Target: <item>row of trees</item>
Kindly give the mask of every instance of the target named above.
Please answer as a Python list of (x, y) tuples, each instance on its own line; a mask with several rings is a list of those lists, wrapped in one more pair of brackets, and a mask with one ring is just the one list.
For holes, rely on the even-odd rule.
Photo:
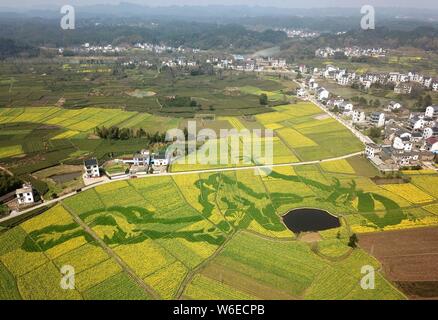
[(355, 96), (350, 99), (354, 102), (355, 102), (364, 107), (373, 107), (377, 108), (381, 106), (382, 105), (380, 100), (378, 99), (372, 100), (374, 99), (367, 100), (365, 97), (361, 96)]
[(150, 144), (159, 143), (164, 143), (166, 134), (158, 132), (153, 133), (147, 132), (142, 128), (139, 129), (121, 128), (114, 126), (108, 128), (104, 126), (102, 127), (96, 127), (93, 132), (98, 136), (103, 139), (114, 140), (127, 140), (131, 138), (143, 138), (147, 140)]
[(417, 98), (417, 100), (414, 105), (414, 108), (418, 110), (422, 111), (429, 106), (431, 106), (433, 103), (432, 96), (431, 98), (430, 94), (426, 94), (428, 95), (422, 96), (422, 95)]
[(4, 195), (20, 187), (22, 183), (22, 181), (16, 177), (12, 176), (10, 176), (4, 173), (0, 173), (0, 196)]

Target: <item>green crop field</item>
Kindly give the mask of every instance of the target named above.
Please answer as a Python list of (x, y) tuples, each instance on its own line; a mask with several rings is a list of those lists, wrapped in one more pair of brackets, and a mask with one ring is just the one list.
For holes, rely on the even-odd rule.
[[(114, 79), (112, 65), (66, 64), (55, 67), (45, 80), (20, 74), (0, 81), (0, 163), (16, 176), (36, 182), (46, 195), (83, 188), (82, 182), (54, 183), (55, 175), (80, 172), (83, 158), (97, 157), (100, 163), (133, 153), (148, 147), (146, 138), (102, 139), (96, 136), (95, 127), (115, 127), (163, 133), (170, 129), (187, 127), (188, 121), (195, 121), (199, 129), (210, 129), (217, 134), (222, 129), (272, 129), (272, 159), (267, 158), (269, 135), (262, 131), (252, 139), (261, 143), (259, 155), (248, 155), (244, 136), (213, 137), (197, 145), (197, 150), (172, 163), (169, 174), (105, 183), (65, 198), (49, 209), (0, 232), (0, 299), (346, 299), (402, 299), (406, 298), (385, 276), (378, 261), (361, 249), (349, 246), (350, 236), (357, 234), (438, 225), (438, 193), (429, 186), (437, 183), (435, 172), (402, 173), (410, 178), (409, 184), (376, 184), (372, 178), (378, 174), (368, 160), (359, 155), (341, 160), (330, 160), (363, 151), (364, 146), (350, 131), (310, 102), (298, 101), (285, 93), (297, 86), (284, 79), (260, 75), (226, 72), (220, 76), (172, 74), (167, 70), (126, 71), (126, 77)], [(291, 232), (282, 218), (292, 209), (319, 208), (339, 218), (339, 226), (329, 230), (307, 233)], [(376, 267), (376, 290), (367, 291), (360, 288), (361, 268), (364, 264)], [(75, 283), (72, 291), (61, 288), (64, 266), (73, 267)], [(110, 173), (123, 172), (129, 167), (113, 162), (102, 167)], [(259, 99), (261, 93), (268, 96), (269, 106), (261, 106)], [(208, 161), (213, 154), (224, 157), (225, 163)], [(68, 75), (69, 87), (59, 76), (61, 71)], [(273, 169), (255, 167), (272, 161)], [(198, 156), (196, 163), (185, 161)]]
[[(423, 225), (438, 225), (434, 204), (437, 200), (432, 192), (426, 193), (420, 186), (435, 176), (424, 175), (408, 186), (409, 190), (418, 194), (405, 200), (399, 190), (374, 184), (367, 176), (359, 176), (345, 160), (314, 165), (278, 168), (264, 176), (254, 170), (178, 175), (170, 177), (151, 177), (102, 185), (69, 198), (50, 210), (0, 235), (0, 256), (1, 276), (8, 291), (8, 298), (39, 299), (114, 299), (122, 298), (143, 299), (157, 298), (220, 299), (404, 299), (403, 295), (380, 274), (376, 275), (376, 290), (366, 291), (359, 286), (362, 265), (372, 265), (379, 269), (379, 263), (359, 248), (353, 249), (347, 246), (348, 237), (353, 233), (410, 228)], [(315, 207), (324, 209), (341, 218), (341, 228), (319, 232), (320, 238), (317, 243), (303, 241), (282, 223), (281, 216), (292, 208)], [(75, 266), (76, 274), (76, 290), (67, 292), (59, 289), (60, 269), (65, 265)], [(86, 230), (76, 223), (78, 218), (91, 228)], [(128, 271), (135, 273), (136, 279), (132, 278)], [(94, 237), (98, 238), (103, 242), (95, 242)]]

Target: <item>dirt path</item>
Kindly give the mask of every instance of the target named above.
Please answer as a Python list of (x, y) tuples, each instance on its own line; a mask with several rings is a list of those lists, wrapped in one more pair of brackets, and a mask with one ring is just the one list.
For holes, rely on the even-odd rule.
[(0, 170), (5, 172), (11, 176), (15, 176), (14, 175), (11, 171), (6, 168), (2, 166), (0, 166)]
[(234, 237), (237, 233), (238, 232), (236, 232), (228, 236), (224, 242), (214, 253), (195, 268), (189, 272), (183, 281), (180, 285), (176, 295), (176, 299), (181, 299), (183, 293), (188, 284), (189, 284), (195, 275), (201, 270), (207, 266), (209, 262), (210, 262), (221, 253), (223, 249)]

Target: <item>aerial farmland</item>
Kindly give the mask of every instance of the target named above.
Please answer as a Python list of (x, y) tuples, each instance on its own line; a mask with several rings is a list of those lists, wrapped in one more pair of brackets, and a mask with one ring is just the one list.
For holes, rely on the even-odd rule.
[[(433, 16), (424, 27), (423, 15), (398, 31), (399, 21), (388, 14), (381, 33), (360, 34), (352, 19), (341, 19), (335, 27), (326, 14), (298, 17), (292, 14), (287, 24), (272, 7), (260, 13), (258, 6), (242, 14), (236, 6), (236, 17), (224, 17), (222, 5), (215, 7), (218, 13), (204, 12), (205, 8), (193, 7), (201, 15), (194, 20), (178, 11), (191, 9), (167, 6), (165, 18), (152, 7), (146, 14), (143, 6), (120, 4), (121, 11), (107, 20), (79, 17), (77, 27), (64, 29), (55, 18), (22, 16), (8, 18), (0, 30), (0, 300), (142, 300), (152, 304), (156, 300), (182, 303), (188, 300), (363, 300), (438, 300), (438, 96), (436, 30)], [(17, 27), (21, 20), (31, 19), (31, 24)], [(134, 7), (135, 15), (121, 18)]]

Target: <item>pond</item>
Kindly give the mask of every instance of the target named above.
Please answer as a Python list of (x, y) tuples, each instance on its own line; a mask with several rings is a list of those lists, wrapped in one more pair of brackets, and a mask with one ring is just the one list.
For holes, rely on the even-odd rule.
[(78, 172), (73, 172), (61, 174), (58, 174), (50, 176), (49, 178), (56, 182), (56, 183), (61, 184), (74, 180), (82, 175), (82, 172), (80, 171)]
[(339, 218), (338, 218), (323, 210), (306, 208), (307, 209), (296, 209), (289, 212), (283, 216), (283, 220), (288, 229), (295, 233), (308, 232), (313, 232), (331, 229), (336, 228), (341, 226)]

